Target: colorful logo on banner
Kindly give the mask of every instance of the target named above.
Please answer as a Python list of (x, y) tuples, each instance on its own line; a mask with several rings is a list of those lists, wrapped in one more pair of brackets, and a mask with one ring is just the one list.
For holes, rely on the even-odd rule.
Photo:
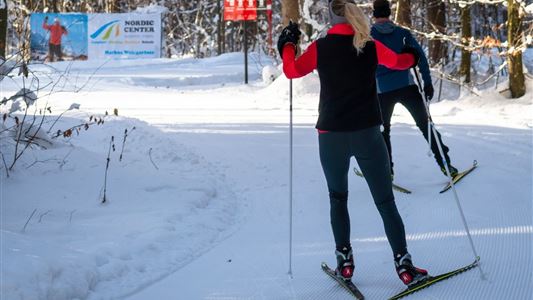
[(229, 21), (256, 20), (257, 18), (257, 0), (224, 0), (224, 20)]
[(115, 20), (105, 24), (99, 28), (93, 33), (89, 36), (93, 39), (97, 39), (100, 35), (102, 41), (106, 41), (110, 39), (113, 35), (113, 37), (118, 37), (120, 34), (120, 25), (118, 24), (119, 20)]

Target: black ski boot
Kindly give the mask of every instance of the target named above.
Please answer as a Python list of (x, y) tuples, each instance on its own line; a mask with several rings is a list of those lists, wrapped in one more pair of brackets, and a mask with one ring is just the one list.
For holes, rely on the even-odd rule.
[(429, 276), (427, 271), (423, 269), (418, 268), (413, 265), (411, 257), (409, 253), (403, 255), (399, 254), (395, 256), (395, 265), (397, 274), (404, 284), (410, 287), (426, 280)]
[[(451, 165), (448, 165), (448, 166), (450, 173), (451, 177), (453, 178), (458, 175), (459, 172), (458, 169)], [(447, 176), (447, 173), (445, 167), (441, 167), (441, 170), (444, 175)]]
[(337, 259), (337, 267), (335, 271), (336, 275), (340, 278), (346, 281), (350, 281), (353, 275), (354, 267), (353, 255), (351, 247), (343, 247), (339, 250), (338, 248), (335, 252)]

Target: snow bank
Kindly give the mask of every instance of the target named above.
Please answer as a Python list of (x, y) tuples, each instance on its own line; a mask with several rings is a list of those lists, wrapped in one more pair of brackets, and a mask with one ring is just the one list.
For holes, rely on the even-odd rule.
[[(2, 185), (1, 270), (2, 278), (0, 299), (94, 299), (106, 299), (122, 297), (171, 273), (211, 248), (215, 242), (227, 236), (227, 231), (236, 221), (238, 200), (228, 188), (222, 176), (200, 157), (163, 133), (141, 121), (108, 115), (104, 125), (93, 126), (70, 139), (61, 138), (48, 150), (33, 149), (24, 155), (8, 179), (4, 168), (0, 177)], [(88, 113), (75, 111), (67, 113), (55, 128), (67, 128), (87, 121)], [(115, 152), (111, 152), (111, 158), (107, 186), (107, 204), (101, 204), (107, 153), (111, 136), (115, 138)], [(123, 160), (119, 161), (125, 129), (129, 131), (123, 152)]]
[[(533, 79), (526, 79), (526, 88), (528, 92), (520, 98), (516, 99), (509, 99), (502, 91), (491, 89), (487, 89), (479, 92), (480, 96), (463, 91), (463, 94), (459, 100), (444, 100), (431, 106), (432, 115), (436, 117), (454, 117), (453, 123), (460, 122), (463, 124), (485, 124), (488, 120), (491, 125), (518, 128), (533, 128), (533, 117), (532, 113), (533, 109)], [(501, 82), (501, 89), (508, 86), (508, 82)]]
[[(62, 76), (61, 81), (65, 82), (64, 88), (69, 89), (79, 88), (86, 82), (90, 82), (89, 87), (93, 90), (107, 90), (118, 87), (130, 86), (154, 88), (159, 87), (176, 89), (187, 87), (193, 88), (211, 86), (222, 86), (230, 84), (242, 84), (244, 80), (243, 53), (230, 53), (203, 59), (190, 58), (180, 59), (162, 58), (158, 59), (93, 61), (57, 62), (49, 65), (35, 64), (30, 66), (32, 70), (41, 76), (43, 86), (48, 80)], [(260, 79), (263, 65), (272, 65), (272, 59), (264, 54), (249, 53), (249, 80), (254, 81)], [(11, 87), (11, 82), (4, 82), (6, 93)]]
[[(316, 73), (312, 73), (301, 78), (293, 79), (293, 97), (303, 96), (310, 94), (318, 94), (320, 91), (320, 84), (318, 75)], [(290, 81), (285, 75), (281, 74), (277, 79), (264, 90), (264, 92), (281, 97), (286, 97), (287, 93), (288, 95)]]
[(144, 7), (137, 7), (135, 11), (137, 13), (150, 14), (154, 14), (158, 13), (159, 14), (165, 13), (169, 10), (166, 7), (155, 4), (153, 4), (153, 3), (149, 5)]
[(269, 84), (275, 81), (282, 73), (282, 72), (279, 68), (272, 65), (268, 65), (263, 68), (262, 73), (263, 83), (268, 84)]

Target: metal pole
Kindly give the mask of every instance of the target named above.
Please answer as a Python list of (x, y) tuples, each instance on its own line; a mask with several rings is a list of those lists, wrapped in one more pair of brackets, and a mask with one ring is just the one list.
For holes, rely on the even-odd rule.
[(245, 68), (244, 73), (245, 79), (244, 77), (245, 84), (248, 84), (248, 45), (247, 26), (247, 21), (245, 20), (243, 21), (244, 33), (244, 58)]
[(291, 78), (289, 87), (290, 113), (290, 128), (289, 132), (290, 140), (289, 166), (289, 203), (290, 201), (289, 210), (289, 269), (288, 274), (292, 279), (292, 250), (293, 228), (293, 82)]
[[(219, 18), (218, 22), (217, 23), (217, 48), (218, 55), (221, 55), (222, 53), (222, 46), (221, 39), (222, 34), (221, 30), (222, 26), (223, 19), (224, 21), (221, 4), (221, 0), (216, 0), (217, 2), (217, 10)], [(162, 33), (164, 32), (162, 29)]]
[[(431, 118), (429, 114), (427, 114), (427, 121), (428, 125), (427, 127), (428, 143), (429, 147), (427, 155), (430, 156), (432, 155), (432, 134), (431, 125), (432, 121)], [(418, 89), (420, 93), (423, 97), (423, 102), (424, 100), (425, 105), (429, 105), (428, 100), (426, 97), (425, 92), (422, 90), (421, 83), (419, 76), (415, 68), (413, 68), (414, 70), (418, 85)]]
[[(431, 128), (435, 137), (435, 141), (436, 141), (441, 158), (445, 167), (447, 176), (453, 192), (454, 196), (462, 221), (464, 227), (472, 250), (475, 257), (475, 260), (479, 261), (480, 259), (471, 235), (469, 228), (462, 206), (460, 202), (458, 194), (449, 169), (448, 162), (446, 161), (440, 140), (437, 137), (437, 131), (431, 117), (429, 109), (429, 103), (425, 102), (425, 106), (426, 112), (431, 123)], [(414, 70), (419, 87), (420, 89), (420, 81), (419, 76), (417, 70), (413, 68)], [(480, 266), (479, 267), (480, 273), (482, 278), (486, 278)]]

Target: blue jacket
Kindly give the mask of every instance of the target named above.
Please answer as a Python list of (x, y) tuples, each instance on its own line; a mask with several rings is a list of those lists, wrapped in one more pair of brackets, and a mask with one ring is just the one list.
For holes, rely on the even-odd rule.
[[(408, 30), (397, 26), (391, 21), (380, 23), (375, 23), (371, 29), (371, 35), (374, 39), (379, 41), (392, 50), (398, 53), (403, 49), (404, 43), (418, 50), (420, 57), (418, 67), (421, 73), (425, 85), (432, 84), (428, 62), (423, 50), (419, 44)], [(379, 65), (377, 69), (376, 76), (378, 84), (378, 92), (383, 93), (391, 91), (415, 84), (412, 76), (410, 70), (405, 70), (401, 71), (389, 69), (383, 66)]]

